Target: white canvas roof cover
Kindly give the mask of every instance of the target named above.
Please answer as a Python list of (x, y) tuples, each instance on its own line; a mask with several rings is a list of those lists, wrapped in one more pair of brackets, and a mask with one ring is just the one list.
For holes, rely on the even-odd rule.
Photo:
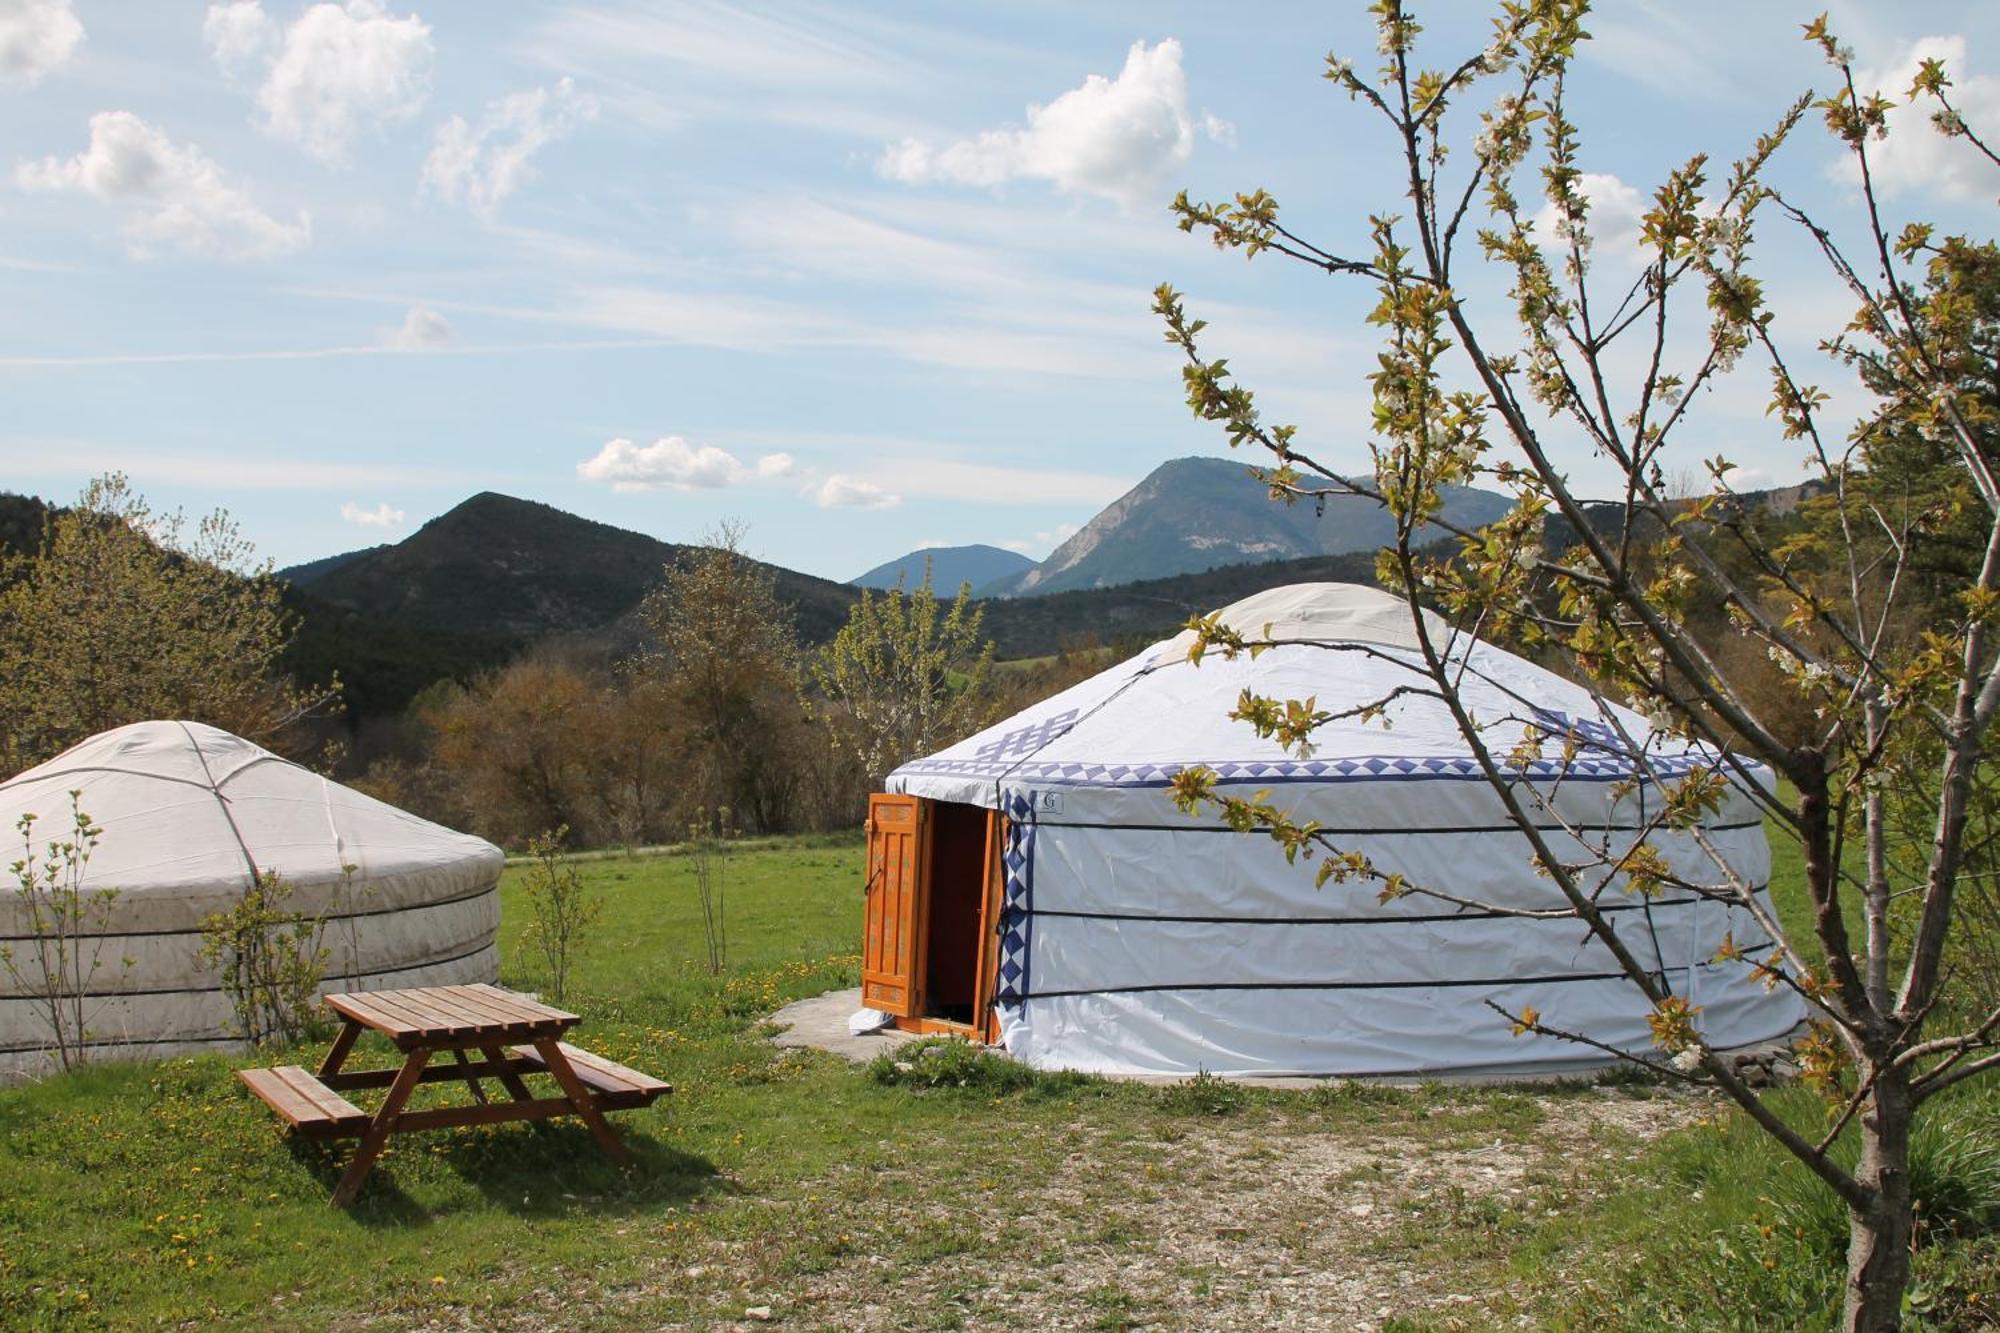
[[(328, 989), (493, 980), (496, 976), (497, 882), (505, 861), (499, 849), (356, 792), (219, 729), (193, 722), (151, 720), (100, 734), (0, 785), (0, 832), (15, 840), (8, 864), (22, 853), (14, 827), (23, 814), (33, 814), (30, 854), (38, 860), (44, 842), (70, 836), (70, 793), (102, 833), (88, 866), (84, 890), (116, 889), (100, 934), (93, 1027), (98, 1043), (119, 1048), (195, 1046), (227, 1040), (228, 1007), (215, 974), (198, 961), (201, 922), (237, 902), (257, 871), (275, 871), (294, 887), (287, 908), (327, 919)], [(46, 1030), (8, 977), (0, 976), (0, 1066), (38, 1046)], [(0, 943), (29, 940), (33, 928), (17, 894), (0, 885)]]
[[(1558, 1067), (1603, 1056), (1548, 1040), (1514, 1040), (1488, 999), (1514, 1013), (1531, 1003), (1552, 1021), (1626, 1050), (1649, 1044), (1644, 998), (1576, 920), (1528, 920), (1412, 895), (1379, 905), (1374, 882), (1314, 888), (1311, 869), (1290, 865), (1268, 837), (1229, 834), (1213, 814), (1181, 815), (1166, 788), (1182, 768), (1204, 764), (1236, 795), (1265, 790), (1298, 818), (1319, 820), (1337, 844), (1413, 881), (1504, 909), (1562, 907), (1441, 700), (1397, 691), (1428, 687), (1408, 604), (1378, 589), (1309, 583), (1270, 590), (1223, 609), (1222, 620), (1245, 635), (1278, 643), (1255, 657), (1188, 659), (1185, 633), (890, 776), (889, 791), (1004, 810), (1010, 816), (1000, 1001), (1009, 1049), (1039, 1065), (1141, 1073), (1394, 1073)], [(1460, 636), (1430, 617), (1432, 641), (1462, 672), (1460, 695), (1493, 755), (1506, 757), (1531, 725), (1555, 739), (1512, 780), (1565, 860), (1617, 855), (1643, 835), (1692, 884), (1765, 886), (1770, 858), (1750, 784), (1767, 778), (1747, 769), (1699, 835), (1658, 831), (1661, 783), (1714, 758), (1652, 730), (1641, 717), (1512, 653)], [(1725, 931), (1747, 948), (1763, 937), (1750, 913), (1685, 891), (1639, 900), (1613, 883), (1605, 898), (1613, 916), (1679, 994), (1699, 994), (1709, 1042), (1721, 1048), (1766, 1039), (1795, 1027), (1802, 1009), (1787, 991), (1771, 995), (1743, 967), (1710, 963)], [(1281, 699), (1310, 697), (1329, 713), (1388, 699), (1381, 719), (1336, 721), (1316, 732), (1311, 756), (1294, 756), (1229, 716), (1244, 689)]]

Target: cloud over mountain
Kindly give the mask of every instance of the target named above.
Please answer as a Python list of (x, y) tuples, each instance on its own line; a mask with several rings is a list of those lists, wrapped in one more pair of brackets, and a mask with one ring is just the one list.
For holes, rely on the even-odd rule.
[(351, 502), (341, 504), (340, 515), (344, 521), (358, 526), (384, 528), (399, 526), (405, 521), (405, 511), (392, 507), (386, 502), (382, 502), (372, 509), (365, 509)]
[(773, 480), (789, 475), (793, 468), (792, 456), (782, 453), (765, 454), (748, 466), (728, 451), (712, 445), (695, 446), (679, 436), (666, 436), (642, 446), (624, 438), (609, 440), (595, 456), (577, 465), (577, 474), (585, 480), (610, 483), (615, 491), (718, 489), (750, 480)]
[(836, 473), (828, 476), (809, 492), (821, 508), (851, 507), (869, 509), (885, 509), (897, 507), (901, 502), (901, 497), (870, 481)]

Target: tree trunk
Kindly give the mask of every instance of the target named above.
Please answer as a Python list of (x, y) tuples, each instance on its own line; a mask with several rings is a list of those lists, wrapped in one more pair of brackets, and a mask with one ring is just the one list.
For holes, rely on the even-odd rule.
[(1858, 1182), (1875, 1196), (1871, 1205), (1864, 1209), (1850, 1207), (1849, 1259), (1842, 1328), (1848, 1333), (1880, 1333), (1901, 1328), (1902, 1299), (1909, 1282), (1913, 1220), (1908, 1150), (1915, 1106), (1904, 1070), (1889, 1070), (1882, 1074), (1860, 1119), (1863, 1149), (1855, 1174)]

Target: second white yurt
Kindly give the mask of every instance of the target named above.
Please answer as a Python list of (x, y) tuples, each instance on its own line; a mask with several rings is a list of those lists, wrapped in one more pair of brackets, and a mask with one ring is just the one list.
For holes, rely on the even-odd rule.
[[(231, 1006), (216, 969), (201, 962), (202, 922), (238, 903), (259, 872), (276, 872), (294, 888), (285, 908), (323, 921), (319, 944), (328, 951), (322, 991), (495, 981), (497, 974), (498, 882), (504, 858), (496, 847), (367, 797), (217, 728), (190, 722), (152, 720), (105, 732), (0, 785), (0, 866), (26, 856), (40, 863), (50, 842), (70, 837), (72, 800), (101, 831), (83, 880), (84, 912), (72, 955), (81, 959), (84, 1025), (92, 1056), (161, 1054), (224, 1048), (233, 1043)], [(13, 951), (12, 970), (0, 969), (0, 1075), (38, 1072), (50, 1064), (48, 1020), (32, 995), (41, 982), (34, 920), (11, 878), (0, 882), (0, 945)], [(25, 852), (15, 825), (24, 814), (35, 815)]]
[[(1441, 700), (1395, 691), (1428, 685), (1408, 605), (1378, 590), (1334, 583), (1275, 588), (1222, 610), (1225, 624), (1278, 644), (1258, 655), (1188, 661), (1189, 635), (1167, 641), (945, 750), (897, 768), (870, 808), (863, 1003), (907, 1028), (992, 1040), (1035, 1067), (1141, 1074), (1372, 1074), (1543, 1072), (1604, 1062), (1604, 1053), (1547, 1037), (1515, 1037), (1507, 1016), (1532, 1005), (1550, 1023), (1626, 1052), (1650, 1048), (1649, 1003), (1578, 919), (1509, 916), (1510, 910), (1564, 908)], [(1770, 854), (1747, 769), (1694, 833), (1656, 830), (1663, 785), (1707, 757), (1577, 684), (1433, 620), (1427, 622), (1463, 672), (1462, 697), (1493, 754), (1508, 756), (1529, 726), (1558, 739), (1511, 778), (1563, 861), (1617, 858), (1642, 836), (1666, 857), (1682, 886), (1644, 897), (1611, 880), (1601, 900), (1621, 939), (1673, 994), (1693, 1005), (1706, 1042), (1722, 1050), (1780, 1036), (1801, 1021), (1802, 1004), (1784, 987), (1772, 994), (1743, 963), (1714, 961), (1725, 935), (1747, 953), (1768, 942), (1751, 911), (1701, 891), (1740, 882), (1767, 908)], [(1314, 884), (1313, 863), (1290, 864), (1270, 837), (1228, 831), (1213, 812), (1181, 814), (1168, 788), (1176, 773), (1197, 764), (1216, 771), (1221, 791), (1270, 798), (1380, 870), (1479, 904), (1472, 907), (1415, 894), (1378, 902), (1379, 881)], [(1315, 701), (1327, 713), (1391, 699), (1381, 720), (1340, 720), (1318, 731), (1310, 757), (1294, 756), (1229, 716), (1242, 692)]]

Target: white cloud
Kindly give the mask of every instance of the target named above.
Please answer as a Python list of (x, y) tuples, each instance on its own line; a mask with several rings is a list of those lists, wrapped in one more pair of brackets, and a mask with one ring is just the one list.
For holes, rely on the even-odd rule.
[[(990, 130), (939, 148), (914, 138), (887, 147), (876, 165), (883, 176), (903, 181), (939, 180), (978, 186), (996, 186), (1016, 178), (1046, 179), (1065, 191), (1102, 195), (1131, 207), (1157, 197), (1169, 173), (1189, 161), (1198, 128), (1189, 111), (1181, 44), (1171, 37), (1150, 48), (1142, 41), (1135, 43), (1116, 78), (1094, 75), (1048, 104), (1028, 107), (1026, 127)], [(1228, 132), (1225, 123), (1208, 116), (1204, 123), (1212, 138)]]
[(1051, 529), (1034, 533), (1031, 538), (1004, 541), (999, 544), (1007, 549), (1036, 558), (1041, 558), (1079, 531), (1079, 524), (1064, 522)]
[[(376, 0), (347, 0), (343, 3), (315, 3), (287, 28), (256, 95), (263, 130), (327, 163), (345, 163), (355, 138), (365, 129), (414, 116), (429, 96), (434, 49), (429, 26), (418, 16), (394, 17)], [(256, 23), (247, 6), (236, 5), (237, 14), (226, 20), (231, 38), (254, 38)], [(210, 35), (211, 50), (217, 50), (216, 36)]]
[(680, 436), (666, 436), (642, 446), (622, 437), (608, 441), (596, 455), (577, 465), (577, 474), (585, 480), (610, 483), (615, 491), (630, 492), (664, 489), (681, 490), (716, 489), (754, 479), (773, 480), (790, 474), (795, 463), (789, 454), (766, 454), (747, 466), (732, 453), (712, 445), (694, 446)]
[(378, 341), (382, 346), (403, 350), (425, 350), (449, 346), (455, 342), (456, 336), (451, 324), (440, 314), (425, 306), (413, 304), (409, 307), (401, 324), (379, 330)]
[(260, 209), (242, 189), (227, 182), (219, 166), (196, 147), (175, 145), (166, 135), (129, 112), (111, 110), (91, 117), (89, 148), (74, 157), (21, 163), (16, 170), (16, 182), (26, 190), (79, 191), (120, 207), (128, 214), (126, 232), (129, 248), (136, 257), (150, 257), (165, 248), (216, 258), (262, 258), (298, 251), (310, 241), (309, 218), (302, 211), (296, 223), (282, 222)]
[(868, 461), (851, 464), (843, 479), (867, 481), (877, 489), (903, 496), (994, 504), (1073, 504), (1099, 508), (1130, 490), (1136, 477), (1028, 466), (1007, 466), (971, 461), (959, 454), (989, 455), (992, 450), (936, 438), (818, 431), (761, 431), (717, 434), (724, 443), (749, 442), (798, 449), (812, 456)]
[(1588, 23), (1591, 39), (1579, 48), (1584, 58), (1670, 98), (1683, 102), (1732, 103), (1743, 101), (1745, 85), (1727, 63), (1733, 54), (1727, 42), (1718, 42), (1716, 30), (1700, 14), (1677, 12), (1671, 0), (1627, 0), (1619, 5), (1592, 14)]
[(225, 0), (210, 5), (203, 24), (203, 38), (216, 64), (227, 74), (234, 76), (245, 74), (262, 63), (276, 47), (279, 39), (279, 27), (264, 11), (259, 0)]
[[(1589, 204), (1584, 223), (1592, 241), (1592, 254), (1622, 260), (1638, 257), (1643, 216), (1652, 202), (1636, 188), (1612, 174), (1584, 172), (1578, 177), (1577, 188)], [(1569, 245), (1558, 229), (1559, 215), (1555, 204), (1548, 200), (1530, 221), (1538, 244), (1546, 249), (1566, 254)]]
[[(1921, 37), (1884, 68), (1855, 70), (1855, 87), (1864, 96), (1878, 90), (1896, 105), (1886, 114), (1887, 138), (1868, 142), (1870, 171), (1877, 189), (1886, 197), (1909, 191), (1933, 190), (1951, 199), (1990, 198), (2000, 189), (2000, 169), (1960, 139), (1946, 138), (1930, 122), (1939, 105), (1927, 95), (1909, 104), (1904, 99), (1923, 59), (1941, 59), (1953, 84), (1947, 95), (1974, 128), (2000, 123), (2000, 79), (1967, 73), (1967, 41), (1962, 35)], [(1859, 185), (1859, 168), (1850, 154), (1843, 153), (1832, 168), (1836, 179)]]
[(884, 509), (896, 507), (901, 503), (901, 497), (872, 482), (836, 473), (829, 476), (809, 492), (821, 508), (850, 507), (870, 509)]
[(373, 509), (364, 509), (350, 501), (340, 506), (340, 516), (348, 523), (364, 527), (385, 528), (399, 526), (405, 521), (405, 511), (391, 507), (388, 503), (382, 502)]
[(0, 436), (0, 472), (11, 477), (66, 479), (117, 471), (128, 473), (140, 484), (183, 485), (218, 492), (264, 491), (299, 492), (397, 486), (458, 487), (466, 480), (461, 469), (421, 468), (378, 463), (332, 462), (275, 454), (255, 454), (241, 449), (209, 455), (165, 454), (73, 436)]
[(531, 160), (541, 148), (597, 115), (595, 99), (576, 93), (572, 79), (562, 78), (552, 89), (538, 88), (512, 94), (488, 104), (476, 129), (456, 114), (439, 129), (423, 169), (422, 184), (443, 201), (464, 204), (481, 217), (492, 219), (505, 199), (534, 176)]
[(71, 11), (70, 0), (0, 0), (0, 81), (17, 81), (31, 85), (70, 61), (85, 37), (83, 26)]
[(1125, 493), (1133, 484), (1130, 478), (1058, 469), (1004, 467), (939, 458), (913, 457), (899, 460), (879, 475), (894, 478), (897, 490), (904, 494), (992, 503), (1107, 503)]

